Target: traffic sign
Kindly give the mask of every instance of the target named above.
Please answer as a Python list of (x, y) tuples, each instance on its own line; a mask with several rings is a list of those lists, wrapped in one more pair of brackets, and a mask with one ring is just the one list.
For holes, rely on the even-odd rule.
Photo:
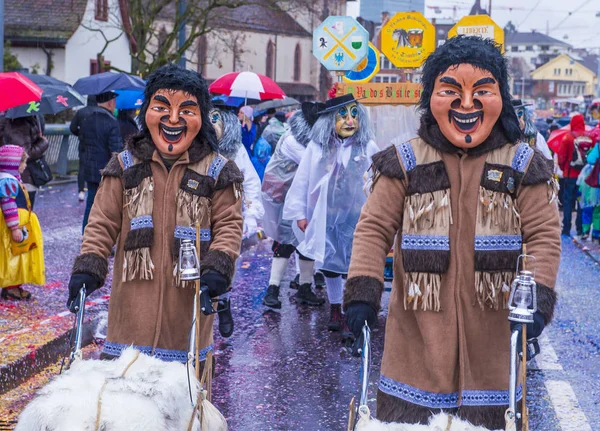
[(398, 68), (415, 68), (420, 67), (423, 62), (435, 49), (435, 28), (420, 12), (401, 12), (394, 15), (386, 24), (382, 29), (381, 35), (381, 49), (384, 55)]
[(479, 36), (488, 39), (492, 39), (501, 46), (501, 52), (504, 53), (504, 30), (500, 27), (487, 15), (469, 15), (462, 18), (458, 22), (448, 33), (448, 38), (452, 38), (459, 34), (470, 36)]
[(322, 64), (330, 71), (343, 71), (352, 70), (361, 63), (361, 61), (367, 57), (368, 51), (369, 34), (355, 19), (347, 16), (330, 16), (317, 27), (313, 34), (313, 53)]
[(379, 72), (380, 68), (381, 55), (375, 46), (370, 41), (368, 54), (355, 69), (346, 72), (343, 81), (350, 83), (367, 83)]

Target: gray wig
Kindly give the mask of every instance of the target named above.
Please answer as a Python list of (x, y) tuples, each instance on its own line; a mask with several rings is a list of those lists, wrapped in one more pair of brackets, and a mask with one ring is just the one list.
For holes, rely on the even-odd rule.
[(527, 138), (537, 137), (537, 129), (533, 121), (532, 115), (530, 111), (525, 107), (523, 107), (524, 124), (523, 135)]
[(290, 127), (291, 133), (295, 140), (306, 148), (311, 138), (310, 134), (311, 130), (311, 126), (306, 120), (303, 112), (299, 109), (292, 114), (288, 120), (288, 123)]
[(226, 110), (219, 110), (220, 112), (223, 124), (223, 132), (221, 137), (218, 142), (219, 153), (228, 158), (233, 159), (242, 145), (242, 139), (241, 126), (237, 117), (234, 113)]
[[(329, 149), (330, 143), (337, 135), (335, 128), (337, 110), (334, 110), (320, 115), (311, 130), (310, 136), (311, 140), (318, 144), (325, 150)], [(374, 135), (372, 131), (367, 110), (359, 103), (357, 103), (359, 129), (352, 138), (356, 139), (361, 145), (366, 145), (369, 141), (374, 139)]]

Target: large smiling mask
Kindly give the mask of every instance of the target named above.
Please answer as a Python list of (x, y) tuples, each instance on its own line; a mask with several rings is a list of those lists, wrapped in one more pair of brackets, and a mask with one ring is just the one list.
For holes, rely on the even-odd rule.
[(168, 156), (178, 156), (187, 151), (198, 134), (202, 125), (202, 119), (199, 105), (196, 97), (181, 90), (160, 89), (152, 95), (145, 118), (151, 137), (159, 152)]
[(460, 64), (450, 67), (436, 78), (430, 103), (432, 113), (438, 124), (443, 135), (454, 145), (460, 148), (470, 148), (478, 146), (489, 136), (501, 113), (503, 104), (498, 83), (489, 71), (475, 67), (470, 64)]
[(431, 54), (424, 63), (421, 82), (423, 87), (419, 104), (421, 115), (420, 135), (441, 144), (446, 140), (456, 149), (472, 149), (489, 140), (491, 146), (519, 142), (521, 135), (518, 120), (511, 103), (507, 63), (500, 51), (500, 47), (493, 40), (470, 36), (459, 35), (450, 39)]

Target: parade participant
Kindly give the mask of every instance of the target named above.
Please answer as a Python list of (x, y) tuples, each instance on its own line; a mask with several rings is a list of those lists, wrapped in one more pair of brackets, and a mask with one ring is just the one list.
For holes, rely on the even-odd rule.
[(344, 303), (348, 327), (358, 336), (366, 320), (371, 327), (376, 323), (383, 290), (383, 272), (386, 256), (395, 238), (394, 279), (389, 303), (385, 341), (377, 403), (377, 416), (382, 421), (426, 424), (429, 417), (442, 409), (478, 425), (493, 429), (504, 428), (504, 414), (508, 406), (510, 328), (506, 303), (518, 258), (525, 243), (527, 253), (536, 257), (537, 307), (534, 325), (528, 325), (527, 337), (537, 337), (552, 318), (556, 296), (554, 289), (560, 256), (560, 235), (552, 163), (526, 143), (518, 143), (521, 135), (518, 120), (511, 105), (507, 67), (497, 45), (489, 39), (459, 36), (450, 39), (428, 58), (423, 66), (419, 137), (390, 147), (373, 157), (374, 181), (355, 233)]
[[(211, 298), (225, 294), (229, 290), (241, 244), (242, 230), (241, 192), (242, 176), (235, 163), (218, 154), (217, 139), (209, 117), (210, 99), (205, 80), (197, 73), (170, 64), (160, 68), (149, 76), (140, 113), (141, 132), (130, 139), (124, 151), (113, 156), (105, 169), (84, 236), (80, 254), (75, 261), (69, 286), (68, 306), (73, 310), (74, 300), (84, 284), (89, 294), (103, 285), (108, 271), (108, 259), (112, 246), (116, 244), (108, 322), (108, 331), (103, 353), (108, 358), (119, 356), (126, 347), (131, 346), (166, 361), (187, 362), (189, 332), (192, 324), (194, 282), (185, 282), (178, 277), (178, 258), (181, 241), (185, 239), (196, 240), (196, 225), (200, 226), (201, 285), (206, 287)], [(212, 350), (214, 316), (199, 313), (201, 360)]]
[(248, 155), (243, 146), (241, 139), (241, 129), (236, 115), (224, 108), (217, 107), (210, 112), (210, 120), (215, 130), (218, 141), (219, 149), (219, 153), (229, 159), (234, 161), (243, 175), (243, 206), (242, 210), (243, 216), (243, 235), (247, 238), (257, 233), (258, 227), (257, 221), (263, 218), (264, 212), (260, 191), (261, 186), (260, 179)]
[(539, 133), (533, 121), (531, 113), (526, 107), (531, 105), (529, 104), (525, 104), (519, 99), (513, 99), (511, 102), (517, 116), (522, 134), (522, 139), (532, 147), (537, 149), (548, 159), (552, 159), (552, 155), (545, 139), (541, 133)]
[[(292, 221), (283, 219), (282, 215), (284, 202), (303, 155), (310, 140), (310, 130), (317, 118), (316, 112), (325, 108), (324, 104), (306, 102), (302, 104), (302, 109), (295, 112), (288, 121), (290, 128), (280, 139), (273, 155), (266, 168), (262, 186), (262, 196), (265, 213), (263, 224), (266, 234), (274, 240), (272, 248), (273, 258), (269, 282), (263, 304), (269, 307), (277, 309), (281, 308), (281, 303), (279, 299), (280, 284), (288, 265), (289, 259), (296, 249), (298, 241), (292, 229)], [(308, 259), (300, 255), (299, 260), (300, 269), (308, 272), (303, 276), (303, 280), (312, 280), (313, 263)], [(315, 295), (311, 290), (306, 299), (315, 305), (322, 305), (325, 301)]]
[[(344, 285), (343, 277), (348, 271), (355, 227), (366, 198), (364, 191), (365, 175), (378, 148), (374, 141), (367, 112), (350, 94), (328, 100), (324, 109), (317, 113), (318, 118), (311, 130), (311, 140), (303, 156), (287, 196), (282, 218), (296, 221), (300, 243), (297, 248), (302, 255), (314, 261), (325, 277), (330, 308), (330, 321), (328, 325), (329, 330), (340, 331), (345, 327), (341, 309)], [(305, 274), (312, 274), (312, 270), (303, 272), (301, 267), (299, 288), (295, 299), (302, 303), (305, 296), (312, 295), (311, 280)], [(351, 334), (343, 330), (343, 337), (348, 338)]]

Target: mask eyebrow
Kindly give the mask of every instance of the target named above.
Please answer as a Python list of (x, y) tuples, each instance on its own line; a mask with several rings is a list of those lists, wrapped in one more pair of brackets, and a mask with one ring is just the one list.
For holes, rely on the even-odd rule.
[(475, 87), (486, 84), (496, 84), (496, 80), (490, 77), (484, 77), (475, 82), (474, 86), (472, 87)]
[(191, 100), (186, 100), (180, 104), (180, 108), (182, 107), (186, 107), (190, 106), (193, 107), (197, 107), (199, 106), (198, 103), (195, 102)]
[(457, 81), (454, 78), (445, 76), (443, 77), (441, 77), (439, 81), (442, 83), (446, 83), (447, 84), (452, 85), (460, 89), (462, 89), (462, 85)]
[(171, 106), (170, 101), (165, 97), (161, 95), (156, 95), (152, 98), (155, 100), (163, 103), (167, 105), (167, 106)]

